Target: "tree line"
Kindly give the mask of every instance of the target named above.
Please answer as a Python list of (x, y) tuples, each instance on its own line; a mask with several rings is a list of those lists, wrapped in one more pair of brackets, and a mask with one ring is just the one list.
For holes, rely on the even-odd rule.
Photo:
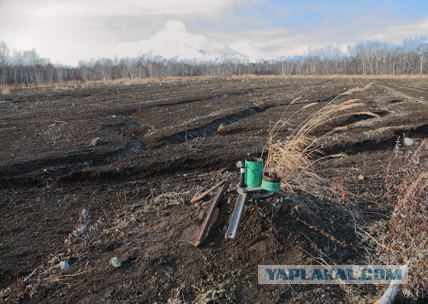
[(223, 60), (202, 62), (167, 59), (143, 56), (132, 58), (115, 59), (107, 58), (79, 62), (77, 67), (54, 65), (48, 60), (40, 57), (35, 50), (19, 52), (11, 52), (5, 42), (0, 42), (0, 85), (11, 84), (22, 84), (27, 85), (41, 83), (51, 83), (69, 81), (104, 80), (111, 80), (123, 78), (136, 78), (182, 76), (225, 76), (249, 74), (264, 75), (327, 75), (331, 74), (354, 75), (392, 75), (415, 74), (428, 74), (428, 40), (424, 38), (416, 38), (404, 41), (397, 45), (379, 42), (366, 42), (357, 44), (343, 51), (336, 46), (328, 46), (316, 49), (310, 49), (305, 55), (269, 60), (262, 60), (255, 62), (234, 58)]

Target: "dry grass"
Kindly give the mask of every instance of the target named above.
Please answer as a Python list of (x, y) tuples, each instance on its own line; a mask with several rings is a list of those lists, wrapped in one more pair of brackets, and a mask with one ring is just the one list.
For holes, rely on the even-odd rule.
[(349, 89), (342, 93), (340, 94), (343, 96), (351, 95), (358, 92), (363, 92), (369, 89), (375, 83), (371, 82), (365, 86), (361, 88), (359, 87)]
[(7, 87), (4, 87), (0, 89), (0, 94), (4, 96), (5, 95), (9, 95), (11, 93), (11, 89)]
[(417, 74), (389, 75), (391, 74), (367, 75), (363, 75), (341, 74), (315, 75), (267, 75), (245, 74), (240, 75), (235, 75), (228, 77), (231, 78), (275, 78), (308, 79), (356, 79), (371, 80), (394, 79), (427, 79), (428, 75), (424, 74), (423, 75)]
[[(298, 113), (291, 115), (292, 119), (281, 119), (272, 126), (268, 139), (267, 144), (268, 157), (266, 163), (266, 170), (277, 174), (281, 179), (284, 190), (292, 192), (298, 190), (318, 196), (331, 192), (332, 189), (325, 179), (318, 174), (315, 169), (315, 165), (320, 162), (334, 156), (325, 156), (320, 149), (320, 145), (323, 139), (335, 132), (335, 128), (319, 136), (315, 136), (313, 133), (334, 120), (346, 117), (358, 113), (362, 113), (354, 110), (365, 105), (358, 99), (353, 99), (343, 102), (338, 102), (332, 101), (322, 108), (300, 123), (296, 124), (292, 121), (294, 117), (298, 117)], [(290, 135), (285, 138), (281, 137), (281, 130), (292, 130)], [(366, 114), (376, 116), (376, 114), (369, 112), (363, 112)]]
[(397, 148), (387, 170), (385, 188), (385, 201), (394, 205), (393, 212), (385, 230), (378, 235), (379, 243), (378, 249), (380, 261), (389, 264), (409, 264), (409, 283), (402, 288), (405, 295), (415, 298), (428, 295), (428, 213), (427, 205), (428, 197), (428, 142), (426, 138), (414, 152), (402, 153)]
[(215, 79), (223, 79), (226, 77), (214, 76), (188, 76), (184, 77), (172, 76), (166, 77), (156, 77), (134, 78), (103, 79), (97, 80), (75, 80), (59, 82), (45, 83), (30, 84), (26, 85), (24, 84), (20, 84), (4, 85), (0, 86), (0, 91), (6, 90), (25, 89), (54, 89), (61, 90), (78, 89), (90, 87), (104, 86), (117, 85), (121, 85), (125, 86), (137, 84), (155, 83), (164, 82), (171, 82), (181, 80), (194, 80), (203, 81)]
[[(4, 90), (18, 89), (51, 88), (60, 90), (75, 89), (97, 86), (120, 85), (129, 85), (146, 83), (167, 82), (181, 80), (201, 80), (201, 81), (213, 79), (246, 79), (261, 78), (284, 79), (353, 79), (372, 80), (395, 79), (427, 79), (428, 75), (411, 74), (409, 75), (343, 75), (339, 74), (323, 75), (267, 75), (241, 74), (243, 75), (219, 76), (179, 76), (157, 77), (133, 78), (122, 78), (111, 80), (86, 80), (67, 81), (52, 83), (45, 83), (31, 84), (27, 85), (23, 84), (4, 85), (0, 87), (0, 92)], [(368, 89), (371, 85), (365, 89)]]

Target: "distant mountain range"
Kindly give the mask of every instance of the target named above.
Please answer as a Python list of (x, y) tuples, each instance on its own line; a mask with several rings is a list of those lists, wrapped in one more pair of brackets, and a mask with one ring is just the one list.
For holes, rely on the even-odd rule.
[(196, 61), (200, 62), (209, 61), (245, 61), (249, 59), (245, 56), (221, 42), (209, 38), (204, 35), (188, 32), (182, 22), (178, 21), (170, 21), (166, 23), (165, 28), (158, 31), (152, 36), (145, 40), (119, 45), (117, 49), (117, 53), (123, 53), (124, 50), (129, 49), (139, 50), (139, 53), (145, 57), (168, 59), (173, 59), (179, 61)]

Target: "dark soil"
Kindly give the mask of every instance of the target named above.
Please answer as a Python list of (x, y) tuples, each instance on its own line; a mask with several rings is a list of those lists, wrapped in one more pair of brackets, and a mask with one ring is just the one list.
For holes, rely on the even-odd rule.
[[(372, 302), (381, 296), (382, 288), (350, 286), (358, 297), (354, 297), (342, 287), (333, 285), (257, 285), (257, 265), (262, 264), (358, 264), (367, 263), (369, 256), (366, 245), (354, 231), (355, 224), (366, 225), (389, 218), (393, 206), (382, 200), (384, 173), (398, 137), (404, 134), (416, 140), (415, 146), (400, 149), (413, 149), (428, 133), (428, 80), (424, 78), (407, 79), (319, 78), (258, 78), (187, 79), (127, 85), (94, 86), (71, 89), (28, 89), (15, 91), (0, 98), (0, 245), (0, 302), (39, 302), (96, 303), (100, 302), (161, 303), (207, 302), (220, 303), (304, 303), (308, 301), (325, 303)], [(360, 99), (368, 105), (363, 111), (375, 112), (379, 117), (360, 114), (336, 121), (318, 132), (339, 128), (322, 146), (327, 154), (345, 153), (345, 157), (332, 159), (321, 166), (326, 178), (341, 181), (353, 195), (345, 203), (302, 194), (284, 195), (247, 203), (237, 240), (227, 241), (224, 236), (237, 195), (232, 185), (220, 206), (217, 218), (204, 245), (196, 248), (189, 243), (209, 206), (208, 202), (191, 204), (189, 198), (204, 186), (210, 186), (227, 177), (234, 186), (239, 180), (239, 172), (235, 167), (235, 162), (250, 156), (260, 156), (266, 141), (270, 125), (281, 117), (295, 115), (302, 120), (335, 98), (339, 100)], [(47, 279), (40, 274), (52, 258), (63, 253), (64, 241), (73, 229), (83, 208), (88, 208), (92, 221), (102, 220), (103, 228), (95, 232), (73, 251), (71, 270), (65, 275)], [(114, 269), (108, 265), (112, 256), (118, 256), (124, 261), (121, 268)], [(372, 82), (372, 86), (343, 97), (338, 94), (353, 88), (362, 88)], [(24, 283), (23, 279), (37, 268), (35, 275)], [(303, 111), (295, 111), (312, 103), (317, 103)], [(99, 136), (98, 144), (90, 145)]]

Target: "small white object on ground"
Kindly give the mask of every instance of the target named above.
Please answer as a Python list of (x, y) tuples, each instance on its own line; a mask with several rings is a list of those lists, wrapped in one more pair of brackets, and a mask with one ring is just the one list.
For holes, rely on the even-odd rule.
[(97, 146), (103, 143), (103, 140), (99, 137), (97, 137), (93, 139), (90, 144), (92, 146)]
[(412, 146), (414, 144), (414, 140), (411, 138), (405, 137), (403, 141), (404, 145), (407, 146)]
[(225, 129), (225, 125), (222, 123), (221, 123), (218, 128), (217, 131), (220, 132), (224, 130)]
[(366, 178), (364, 176), (360, 174), (358, 177), (358, 180), (363, 180)]
[(113, 257), (111, 258), (109, 263), (113, 268), (117, 268), (121, 267), (122, 262), (121, 261), (118, 257), (114, 256), (116, 257)]
[(60, 261), (59, 263), (59, 267), (62, 273), (63, 272), (67, 272), (70, 268), (70, 266), (69, 262), (64, 260), (65, 261)]

